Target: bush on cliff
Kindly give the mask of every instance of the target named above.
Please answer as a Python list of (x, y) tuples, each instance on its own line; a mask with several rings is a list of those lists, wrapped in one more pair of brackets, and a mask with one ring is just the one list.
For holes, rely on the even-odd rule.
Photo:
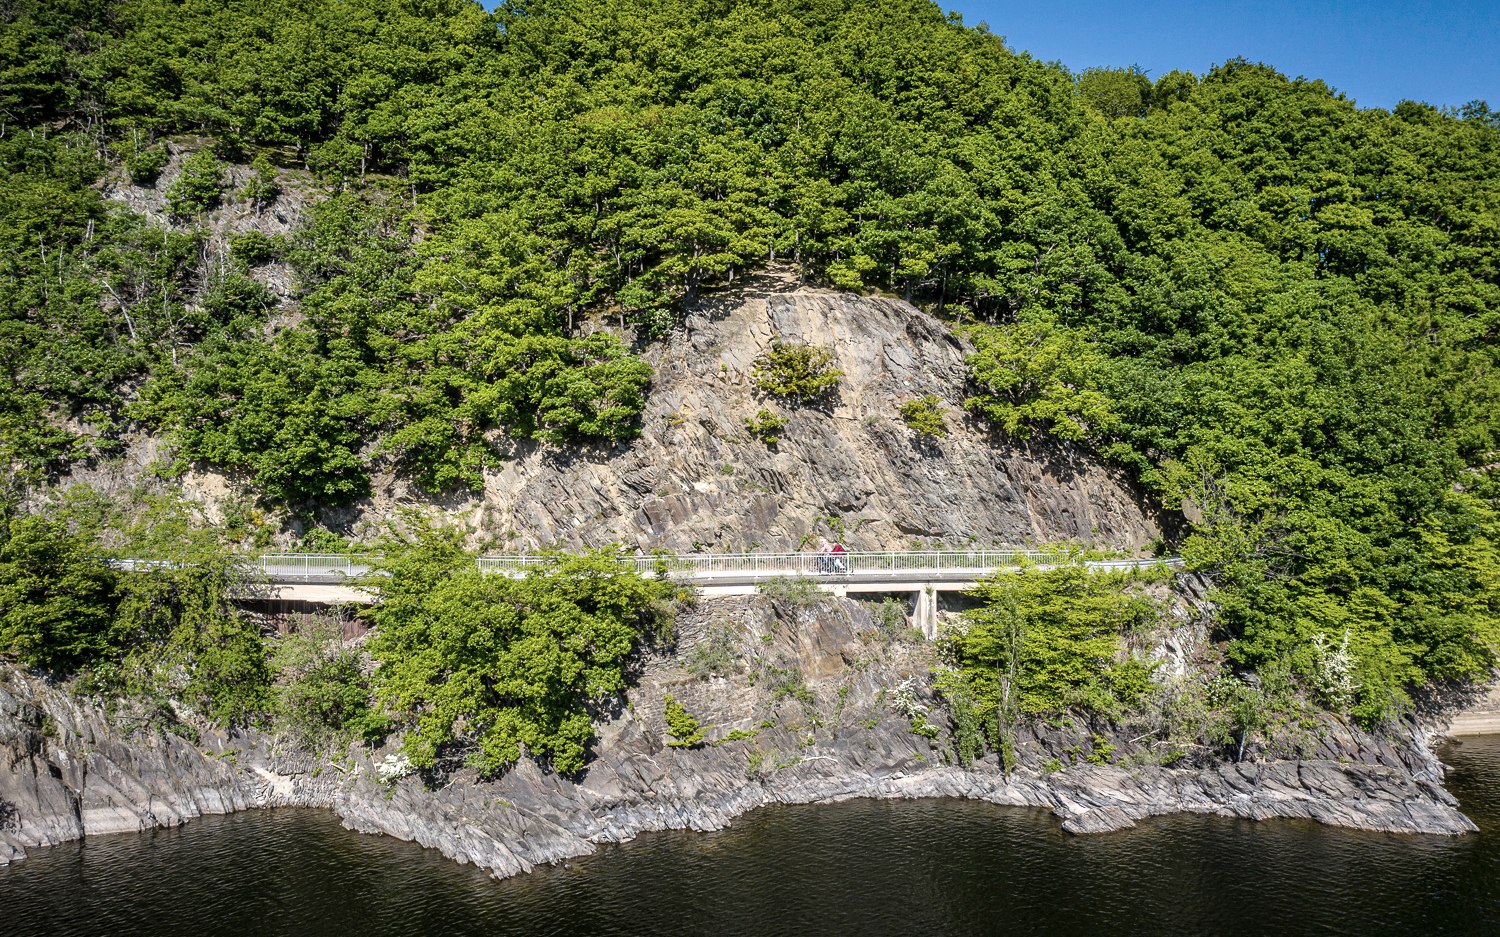
[(274, 714), (277, 727), (288, 733), (299, 745), (312, 750), (341, 748), (354, 741), (379, 743), (389, 731), (389, 718), (372, 703), (372, 684), (364, 669), (359, 650), (343, 642), (338, 623), (303, 620), (298, 631), (282, 637), (275, 646), (274, 663), (279, 679), (274, 691)]
[(24, 665), (67, 674), (116, 650), (121, 642), (114, 611), (118, 598), (117, 574), (106, 565), (102, 550), (92, 538), (69, 531), (61, 518), (32, 516), (0, 522), (0, 653), (8, 653)]
[(461, 756), (485, 775), (496, 775), (527, 753), (566, 775), (582, 769), (593, 733), (592, 709), (626, 688), (626, 664), (642, 639), (656, 628), (672, 586), (663, 581), (644, 578), (608, 552), (558, 558), (519, 577), (480, 573), (454, 539), (428, 532), (409, 548), (388, 554), (384, 565), (390, 576), (378, 583), (383, 602), (369, 613), (376, 626), (367, 648), (377, 661), (376, 690), (404, 731), (403, 749), (417, 767), (432, 769), (448, 756)]
[(702, 726), (697, 718), (668, 692), (663, 698), (665, 721), (672, 739), (668, 743), (669, 747), (692, 748), (701, 745), (703, 741), (706, 727)]
[(0, 652), (63, 677), (84, 671), (99, 691), (153, 697), (176, 702), (221, 725), (246, 724), (267, 710), (270, 700), (270, 670), (259, 632), (230, 601), (233, 591), (244, 584), (238, 567), (213, 532), (197, 527), (184, 506), (173, 501), (153, 501), (139, 518), (117, 525), (111, 534), (121, 542), (120, 553), (146, 562), (130, 572), (111, 567), (100, 539), (106, 524), (120, 520), (99, 515), (100, 503), (85, 500), (61, 506), (48, 516), (15, 517), (0, 526)]
[(758, 392), (802, 405), (825, 398), (835, 390), (844, 372), (833, 366), (834, 354), (826, 348), (778, 338), (773, 340), (770, 348), (756, 359), (752, 372), (752, 382)]
[(1155, 618), (1160, 613), (1154, 602), (1127, 589), (1128, 576), (1089, 572), (1086, 568), (1074, 566), (994, 575), (982, 581), (971, 594), (981, 605), (964, 613), (962, 624), (943, 635), (939, 649), (952, 670), (939, 678), (939, 687), (953, 712), (960, 758), (970, 761), (984, 744), (1006, 756), (1020, 720), (1075, 710), (1110, 717), (1138, 704), (1150, 689), (1150, 665), (1122, 653), (1121, 633)]

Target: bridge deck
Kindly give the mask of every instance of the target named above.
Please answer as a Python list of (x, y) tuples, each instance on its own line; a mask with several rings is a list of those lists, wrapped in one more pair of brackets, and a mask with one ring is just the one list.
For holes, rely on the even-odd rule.
[[(801, 576), (830, 581), (909, 583), (971, 581), (1001, 570), (1076, 565), (1102, 570), (1181, 565), (1178, 558), (1088, 561), (1051, 551), (891, 551), (848, 553), (836, 558), (814, 553), (686, 554), (623, 557), (624, 562), (642, 574), (653, 575), (663, 569), (671, 576), (703, 585), (753, 585), (777, 577)], [(251, 560), (246, 564), (253, 577), (270, 583), (310, 583), (347, 584), (373, 573), (370, 557), (317, 554), (269, 554)], [(479, 556), (475, 563), (481, 572), (515, 575), (556, 561), (556, 557), (544, 555)]]

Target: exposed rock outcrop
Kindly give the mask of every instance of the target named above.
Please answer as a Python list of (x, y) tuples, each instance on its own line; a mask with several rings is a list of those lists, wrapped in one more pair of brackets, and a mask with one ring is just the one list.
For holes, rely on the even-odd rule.
[(140, 831), (179, 825), (204, 814), (220, 814), (261, 806), (326, 806), (332, 802), (333, 784), (302, 776), (284, 776), (241, 760), (241, 754), (223, 738), (210, 737), (197, 744), (182, 736), (146, 727), (132, 729), (97, 706), (81, 703), (59, 688), (0, 665), (0, 864), (23, 856), (26, 848), (56, 844), (90, 835)]
[[(887, 549), (929, 542), (1015, 545), (1074, 539), (1133, 551), (1159, 533), (1122, 476), (1079, 449), (1054, 443), (1025, 446), (1000, 440), (964, 416), (966, 344), (943, 324), (905, 302), (799, 287), (794, 280), (763, 275), (744, 287), (699, 302), (670, 342), (654, 344), (645, 353), (656, 370), (639, 439), (606, 454), (561, 459), (543, 450), (525, 450), (488, 477), (482, 499), (451, 509), (472, 511), (472, 527), (520, 546), (624, 544), (646, 548), (793, 549), (804, 534), (833, 518), (846, 542), (860, 549)], [(758, 397), (751, 376), (757, 358), (778, 338), (828, 348), (843, 375), (838, 393), (822, 407), (791, 407)], [(899, 404), (929, 394), (942, 399), (951, 433), (944, 438), (916, 437), (898, 415)], [(744, 421), (766, 406), (789, 419), (778, 444), (770, 447), (747, 432)]]
[[(465, 768), (440, 778), (405, 777), (389, 786), (378, 778), (374, 756), (360, 755), (353, 771), (279, 752), (272, 739), (203, 739), (196, 743), (157, 732), (127, 733), (94, 708), (77, 704), (55, 688), (10, 672), (0, 690), (0, 859), (16, 859), (25, 849), (86, 835), (173, 825), (198, 815), (268, 805), (331, 806), (351, 829), (409, 839), (505, 876), (655, 829), (720, 829), (745, 811), (775, 803), (831, 802), (857, 797), (904, 798), (948, 796), (1050, 808), (1070, 832), (1118, 830), (1148, 816), (1183, 811), (1259, 819), (1291, 817), (1388, 832), (1460, 833), (1474, 829), (1439, 783), (1441, 768), (1421, 744), (1374, 738), (1336, 721), (1322, 727), (1312, 758), (1231, 763), (1202, 759), (1187, 767), (1156, 765), (1126, 738), (1114, 738), (1117, 764), (1088, 764), (1083, 758), (1091, 734), (1082, 727), (1040, 725), (1021, 740), (1022, 765), (1007, 777), (991, 757), (967, 769), (942, 764), (944, 744), (914, 732), (912, 713), (932, 705), (922, 679), (933, 662), (932, 646), (905, 635), (869, 605), (837, 599), (799, 608), (761, 596), (705, 601), (683, 619), (679, 653), (650, 658), (618, 711), (603, 715), (592, 764), (576, 782), (543, 771), (527, 759), (495, 781), (481, 781)], [(695, 749), (670, 748), (661, 710), (668, 691), (708, 726), (710, 743)], [(715, 659), (723, 672), (703, 671)], [(715, 645), (716, 657), (695, 650)]]

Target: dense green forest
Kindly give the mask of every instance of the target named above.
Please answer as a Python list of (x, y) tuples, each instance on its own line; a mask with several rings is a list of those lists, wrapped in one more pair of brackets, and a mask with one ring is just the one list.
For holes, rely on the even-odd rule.
[[(1451, 113), (1416, 103), (1363, 111), (1324, 85), (1237, 60), (1201, 75), (1067, 69), (1039, 62), (920, 0), (535, 0), (486, 9), (461, 0), (9, 0), (0, 14), (0, 450), (13, 500), (79, 461), (108, 456), (132, 426), (164, 433), (183, 456), (243, 474), (266, 500), (299, 510), (364, 494), (375, 465), (393, 465), (432, 492), (475, 484), (500, 435), (559, 446), (607, 446), (632, 437), (650, 378), (638, 343), (669, 340), (685, 301), (752, 268), (791, 263), (811, 282), (902, 296), (948, 319), (974, 343), (971, 415), (1002, 437), (1056, 436), (1127, 467), (1162, 504), (1186, 511), (1180, 550), (1217, 583), (1219, 633), (1235, 672), (1312, 676), (1346, 635), (1355, 673), (1323, 702), (1373, 724), (1406, 710), (1415, 687), (1488, 675), (1500, 629), (1495, 483), (1500, 299), (1500, 117), (1478, 102)], [(310, 178), (321, 193), (304, 226), (282, 237), (241, 236), (216, 253), (201, 222), (217, 203), (264, 203), (290, 177)], [(194, 152), (167, 187), (170, 228), (104, 200), (99, 183), (115, 177), (152, 185), (169, 162), (168, 144)], [(273, 298), (248, 272), (273, 260), (295, 271), (299, 318), (272, 327)], [(229, 186), (228, 165), (254, 167), (250, 181)], [(5, 538), (37, 536), (17, 518)], [(600, 317), (625, 329), (585, 332)]]

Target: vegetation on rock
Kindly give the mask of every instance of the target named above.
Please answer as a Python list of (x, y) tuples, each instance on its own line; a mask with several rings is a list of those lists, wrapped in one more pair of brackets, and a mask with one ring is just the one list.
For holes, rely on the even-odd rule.
[(1161, 613), (1155, 602), (1129, 588), (1134, 578), (1126, 574), (1095, 573), (1077, 566), (999, 574), (982, 581), (972, 594), (982, 604), (964, 614), (963, 624), (945, 633), (940, 646), (950, 668), (939, 674), (937, 684), (953, 712), (954, 742), (959, 758), (970, 762), (987, 748), (1001, 752), (1007, 763), (1019, 720), (1076, 710), (1111, 716), (1136, 705), (1150, 692), (1152, 665), (1123, 651), (1121, 633), (1150, 622)]
[(670, 747), (692, 748), (702, 744), (706, 730), (693, 715), (674, 698), (669, 692), (663, 698), (665, 720), (672, 740), (667, 743)]
[[(1500, 636), (1498, 483), (1500, 118), (1480, 101), (1449, 112), (1414, 103), (1363, 111), (1325, 85), (1237, 59), (1199, 75), (1094, 68), (1080, 75), (1007, 49), (1002, 39), (920, 0), (782, 0), (733, 6), (617, 0), (502, 3), (493, 11), (464, 0), (215, 3), (23, 0), (7, 11), (0, 102), (0, 461), (10, 501), (85, 460), (111, 456), (135, 428), (168, 433), (183, 457), (233, 471), (266, 500), (302, 506), (350, 502), (369, 491), (372, 471), (392, 468), (431, 491), (477, 485), (510, 439), (556, 446), (611, 446), (635, 434), (651, 371), (626, 340), (668, 339), (680, 304), (759, 265), (793, 263), (807, 280), (903, 296), (961, 324), (973, 345), (971, 410), (1011, 437), (1093, 448), (1190, 522), (1180, 550), (1211, 579), (1231, 677), (1288, 674), (1370, 726), (1407, 710), (1421, 687), (1488, 676)], [(264, 668), (206, 592), (224, 575), (202, 566), (115, 582), (76, 531), (16, 521), (7, 529), (6, 651), (57, 669), (130, 658), (126, 641), (224, 665), (253, 685)], [(314, 197), (304, 224), (272, 252), (242, 239), (227, 260), (196, 226), (215, 201), (264, 209), (293, 167)], [(837, 384), (817, 349), (782, 346), (757, 377), (767, 393), (807, 402)], [(164, 226), (103, 197), (121, 171), (144, 186), (166, 169), (167, 140), (184, 157), (165, 194), (180, 223)], [(272, 299), (241, 269), (280, 255), (294, 271), (297, 316), (272, 322)], [(521, 730), (493, 735), (491, 766), (523, 742)], [(225, 162), (254, 166), (249, 187), (226, 189)], [(140, 594), (175, 575), (184, 595)]]
[(909, 428), (919, 437), (929, 439), (943, 438), (948, 435), (948, 428), (944, 416), (940, 398), (933, 394), (929, 394), (922, 397), (902, 403), (898, 409), (898, 413)]
[(767, 408), (761, 408), (753, 418), (746, 418), (744, 422), (747, 431), (753, 436), (768, 446), (775, 446), (781, 440), (781, 432), (789, 421), (785, 418)]
[(375, 673), (376, 692), (403, 731), (403, 749), (414, 765), (428, 770), (452, 764), (450, 755), (488, 775), (499, 773), (525, 754), (544, 760), (562, 775), (581, 770), (593, 732), (593, 710), (626, 689), (626, 663), (644, 638), (657, 634), (672, 587), (662, 580), (643, 578), (609, 552), (567, 557), (518, 577), (481, 574), (453, 538), (429, 531), (406, 548), (389, 550), (382, 566), (389, 575), (378, 582), (382, 602), (369, 612), (376, 627), (367, 647), (379, 665)]
[(843, 373), (832, 366), (834, 357), (831, 351), (817, 346), (775, 338), (768, 350), (756, 360), (752, 375), (753, 382), (758, 392), (802, 405), (826, 397), (836, 388)]

